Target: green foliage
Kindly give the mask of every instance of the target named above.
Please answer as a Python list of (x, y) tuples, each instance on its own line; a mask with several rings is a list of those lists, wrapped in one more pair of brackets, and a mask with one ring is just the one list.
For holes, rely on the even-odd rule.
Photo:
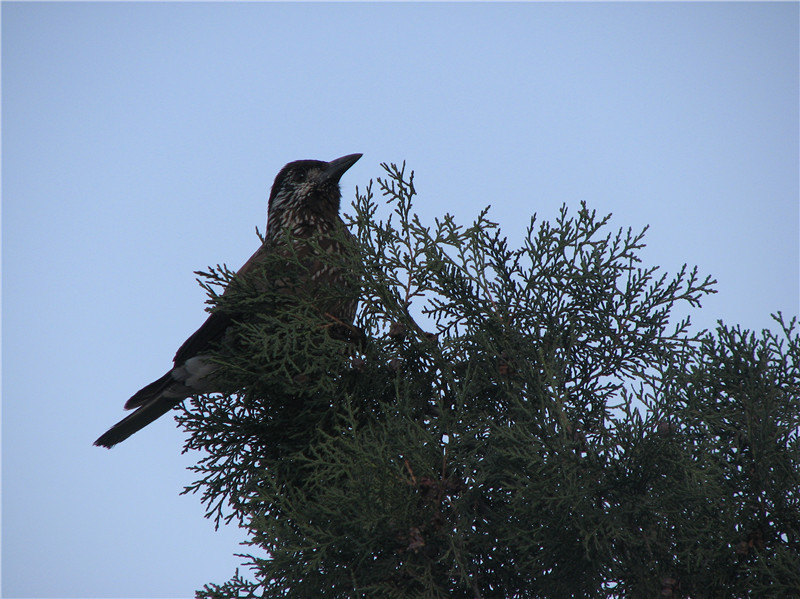
[[(291, 296), (248, 288), (222, 267), (205, 274), (214, 305), (242, 315), (235, 340), (219, 350), (220, 376), (232, 392), (191, 400), (180, 419), (191, 435), (186, 448), (201, 450), (197, 483), (186, 491), (200, 491), (210, 518), (236, 520), (247, 532), (249, 576), (203, 587), (199, 597), (417, 597), (421, 598), (704, 597), (800, 597), (800, 372), (800, 348), (795, 321), (778, 320), (782, 333), (759, 336), (720, 325), (715, 333), (691, 334), (688, 319), (671, 325), (672, 311), (681, 301), (696, 307), (714, 283), (685, 268), (672, 277), (639, 263), (644, 232), (608, 231), (608, 221), (583, 206), (573, 217), (564, 207), (553, 224), (532, 219), (522, 246), (513, 250), (484, 210), (470, 227), (459, 226), (449, 214), (427, 227), (411, 211), (414, 175), (384, 164), (387, 176), (376, 181), (385, 204), (375, 201), (372, 183), (354, 202), (352, 255), (337, 258), (363, 290), (357, 323), (369, 340), (363, 345), (343, 342), (316, 308), (327, 289)], [(271, 268), (284, 274), (302, 266), (283, 255)], [(213, 284), (232, 285), (225, 297), (213, 294)]]

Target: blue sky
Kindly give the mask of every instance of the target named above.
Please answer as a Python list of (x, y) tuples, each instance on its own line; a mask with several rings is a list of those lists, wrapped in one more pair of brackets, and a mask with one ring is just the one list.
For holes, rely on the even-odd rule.
[(223, 582), (233, 574), (242, 535), (233, 527), (215, 533), (196, 496), (179, 496), (194, 456), (181, 456), (182, 435), (166, 417), (109, 452), (90, 443), (123, 415), (122, 404), (135, 390), (165, 372), (178, 345), (204, 320), (204, 295), (191, 272), (219, 262), (237, 268), (256, 247), (255, 225), (264, 229), (268, 189), (281, 165), (298, 158), (330, 159), (359, 151), (365, 155), (342, 179), (345, 204), (380, 171), (379, 162), (407, 162), (416, 172), (417, 210), (424, 221), (449, 211), (466, 224), (487, 204), (511, 241), (519, 240), (532, 214), (552, 220), (563, 202), (575, 211), (582, 199), (600, 213), (612, 212), (614, 227), (651, 227), (642, 259), (673, 272), (686, 262), (719, 279), (718, 290), (692, 318), (699, 327), (713, 327), (717, 319), (757, 330), (770, 325), (770, 312), (797, 315), (800, 294), (798, 161), (798, 3), (311, 4), (245, 3), (2, 3), (2, 592), (5, 597), (185, 597), (208, 581)]

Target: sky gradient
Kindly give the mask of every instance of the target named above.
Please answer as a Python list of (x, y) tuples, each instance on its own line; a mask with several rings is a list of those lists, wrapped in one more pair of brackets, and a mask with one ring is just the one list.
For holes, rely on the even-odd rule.
[(405, 162), (416, 171), (417, 211), (424, 222), (448, 212), (467, 225), (487, 204), (512, 244), (521, 238), (532, 214), (552, 221), (564, 202), (575, 212), (583, 199), (600, 213), (613, 213), (612, 228), (650, 226), (642, 259), (675, 273), (685, 262), (718, 279), (717, 290), (691, 318), (698, 328), (713, 327), (718, 319), (755, 330), (771, 326), (770, 312), (798, 315), (800, 264), (798, 168), (798, 3), (311, 4), (259, 3), (2, 3), (2, 593), (4, 597), (187, 597), (207, 582), (224, 582), (234, 573), (243, 536), (233, 527), (215, 532), (196, 496), (179, 496), (196, 456), (180, 454), (184, 435), (165, 417), (109, 452), (91, 445), (93, 440), (123, 415), (122, 404), (134, 391), (165, 372), (178, 345), (204, 321), (204, 296), (192, 272), (220, 262), (237, 269), (256, 247), (255, 225), (264, 230), (268, 189), (281, 166), (298, 158), (330, 159), (358, 151), (365, 155), (342, 179), (343, 205), (381, 173), (380, 162)]

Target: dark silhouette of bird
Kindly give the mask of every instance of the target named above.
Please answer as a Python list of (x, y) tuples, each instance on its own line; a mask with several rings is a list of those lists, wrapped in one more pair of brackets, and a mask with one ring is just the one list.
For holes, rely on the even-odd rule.
[[(332, 287), (342, 284), (342, 275), (329, 261), (316, 259), (313, 247), (329, 253), (343, 252), (342, 235), (349, 235), (339, 213), (341, 196), (339, 181), (343, 175), (362, 155), (352, 154), (331, 161), (301, 160), (287, 164), (276, 176), (269, 198), (267, 227), (262, 245), (237, 273), (237, 279), (255, 278), (255, 287), (263, 290), (279, 286), (278, 292), (290, 294), (300, 285), (323, 281)], [(93, 442), (98, 446), (111, 447), (127, 438), (169, 411), (188, 397), (215, 391), (212, 373), (218, 368), (208, 357), (209, 353), (225, 336), (234, 322), (234, 316), (221, 310), (211, 313), (203, 325), (184, 342), (175, 355), (172, 368), (163, 376), (139, 390), (125, 403), (125, 409), (136, 409)], [(305, 262), (304, 281), (290, 281), (267, 273), (261, 265), (277, 252), (291, 252)], [(354, 319), (358, 295), (357, 290), (326, 306), (315, 306), (341, 325), (351, 325)]]

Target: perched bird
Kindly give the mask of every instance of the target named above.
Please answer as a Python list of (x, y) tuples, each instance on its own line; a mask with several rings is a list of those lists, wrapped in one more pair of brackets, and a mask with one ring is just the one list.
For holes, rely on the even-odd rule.
[[(281, 286), (280, 292), (290, 293), (298, 285), (324, 279), (330, 286), (337, 286), (342, 275), (323, 261), (314, 259), (307, 240), (313, 236), (317, 241), (317, 246), (330, 253), (342, 251), (341, 243), (336, 240), (336, 231), (347, 231), (339, 215), (341, 195), (338, 180), (362, 155), (351, 154), (331, 161), (301, 160), (287, 164), (276, 176), (269, 198), (267, 227), (263, 243), (237, 273), (237, 278), (264, 277), (264, 269), (259, 267), (268, 256), (287, 251), (308, 257), (305, 272), (310, 281), (292, 281), (256, 280), (256, 288), (266, 289), (271, 285)], [(232, 315), (219, 311), (211, 314), (200, 328), (187, 339), (175, 354), (173, 366), (166, 374), (136, 392), (125, 404), (125, 408), (136, 410), (95, 440), (94, 445), (110, 448), (152, 422), (191, 396), (214, 391), (212, 374), (217, 367), (208, 358), (208, 353), (225, 335), (233, 323)], [(357, 292), (337, 303), (318, 308), (344, 325), (352, 324), (358, 299)], [(293, 246), (287, 248), (287, 238)]]

